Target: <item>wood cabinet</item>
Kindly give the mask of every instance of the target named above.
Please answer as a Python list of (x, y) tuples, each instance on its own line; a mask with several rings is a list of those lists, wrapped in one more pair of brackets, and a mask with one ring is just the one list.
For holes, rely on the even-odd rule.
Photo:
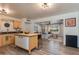
[(30, 41), (29, 46), (30, 51), (31, 50), (35, 47), (38, 48), (38, 37), (36, 36), (32, 36), (30, 37), (29, 38), (29, 43)]
[(21, 21), (19, 20), (14, 20), (13, 23), (13, 28), (21, 28)]
[(15, 36), (8, 36), (8, 40), (7, 44), (14, 44), (15, 42)]
[(6, 44), (5, 36), (1, 35), (0, 36), (0, 47), (5, 46), (3, 45), (7, 45)]
[(2, 21), (0, 19), (0, 28), (2, 25)]
[(4, 38), (1, 34), (0, 36), (0, 47), (3, 46), (3, 40)]
[(11, 44), (14, 44), (15, 42), (15, 36), (12, 36), (0, 35), (0, 47)]

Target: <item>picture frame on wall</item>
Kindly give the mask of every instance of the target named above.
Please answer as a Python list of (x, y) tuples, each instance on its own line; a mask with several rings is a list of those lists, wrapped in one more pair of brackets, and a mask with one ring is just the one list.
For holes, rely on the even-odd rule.
[(66, 19), (65, 20), (65, 26), (68, 27), (75, 27), (76, 25), (76, 18), (68, 18)]

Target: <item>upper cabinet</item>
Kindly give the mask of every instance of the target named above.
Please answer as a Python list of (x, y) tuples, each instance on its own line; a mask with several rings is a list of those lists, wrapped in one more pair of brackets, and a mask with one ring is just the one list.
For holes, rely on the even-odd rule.
[(1, 19), (0, 22), (0, 28), (2, 24), (2, 23)]
[(13, 23), (13, 28), (21, 28), (21, 21), (19, 20), (14, 20)]

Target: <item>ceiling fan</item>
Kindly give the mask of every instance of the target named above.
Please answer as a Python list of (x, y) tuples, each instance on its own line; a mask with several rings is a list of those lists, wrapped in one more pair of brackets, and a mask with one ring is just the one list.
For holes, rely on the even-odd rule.
[(3, 10), (0, 10), (0, 14), (3, 15), (7, 15), (7, 13), (5, 9), (1, 9)]

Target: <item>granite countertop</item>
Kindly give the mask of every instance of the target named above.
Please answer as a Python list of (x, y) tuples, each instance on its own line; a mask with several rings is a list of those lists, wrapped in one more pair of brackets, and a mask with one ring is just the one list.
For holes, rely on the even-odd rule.
[(16, 36), (26, 36), (30, 37), (31, 36), (35, 36), (39, 34), (35, 33), (25, 33), (27, 32), (23, 33), (23, 31), (17, 31), (19, 32), (13, 31), (9, 31), (11, 32), (0, 32), (0, 35), (12, 35), (10, 34), (14, 35), (13, 34)]
[(15, 31), (11, 31), (7, 32), (0, 32), (0, 34), (8, 34), (19, 33), (23, 33), (23, 31), (17, 31), (19, 32)]

